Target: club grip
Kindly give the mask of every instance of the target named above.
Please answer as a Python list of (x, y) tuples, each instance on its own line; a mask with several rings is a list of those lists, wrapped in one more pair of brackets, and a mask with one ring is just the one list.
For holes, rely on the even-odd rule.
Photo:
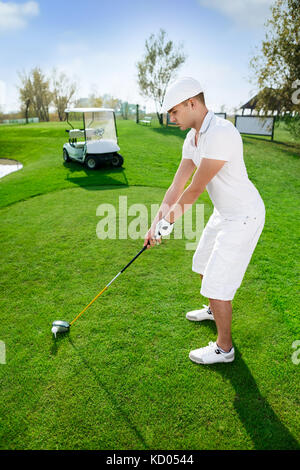
[(147, 249), (148, 244), (151, 244), (149, 242), (149, 240), (147, 245), (143, 246), (143, 247), (131, 261), (120, 271), (120, 273), (124, 272), (138, 257), (139, 256)]

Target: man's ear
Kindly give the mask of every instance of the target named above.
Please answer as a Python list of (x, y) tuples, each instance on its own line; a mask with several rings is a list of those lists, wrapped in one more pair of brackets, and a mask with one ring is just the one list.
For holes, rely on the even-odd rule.
[(195, 108), (195, 104), (196, 104), (194, 99), (192, 98), (188, 99), (188, 100), (193, 110)]

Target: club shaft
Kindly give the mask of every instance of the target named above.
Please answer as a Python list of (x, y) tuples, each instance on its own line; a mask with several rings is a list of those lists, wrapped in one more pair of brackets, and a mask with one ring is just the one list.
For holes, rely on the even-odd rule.
[(106, 290), (108, 286), (105, 286), (101, 291), (87, 306), (79, 313), (77, 317), (74, 318), (70, 324), (71, 327), (79, 317), (89, 308), (98, 297)]
[(121, 273), (121, 270), (107, 285), (106, 287), (108, 288), (114, 281)]
[(133, 263), (137, 258), (147, 247), (147, 245), (145, 245), (139, 252), (123, 269), (106, 285), (97, 295), (78, 315), (74, 318), (70, 324), (71, 327), (79, 317), (96, 301), (104, 291), (108, 289), (108, 288), (121, 273), (125, 271), (129, 265)]
[(120, 273), (124, 272), (130, 265), (131, 264), (135, 261), (138, 256), (140, 256), (140, 254), (144, 252), (147, 247), (147, 245), (145, 245), (133, 259), (120, 271)]

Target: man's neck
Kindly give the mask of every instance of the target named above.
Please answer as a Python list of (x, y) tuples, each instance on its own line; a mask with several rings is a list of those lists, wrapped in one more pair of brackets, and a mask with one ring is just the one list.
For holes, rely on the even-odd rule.
[(199, 117), (195, 122), (193, 127), (195, 130), (197, 134), (198, 134), (200, 130), (206, 115), (207, 115), (208, 111), (208, 110), (205, 105), (203, 108), (203, 111), (202, 109), (200, 114), (199, 112)]

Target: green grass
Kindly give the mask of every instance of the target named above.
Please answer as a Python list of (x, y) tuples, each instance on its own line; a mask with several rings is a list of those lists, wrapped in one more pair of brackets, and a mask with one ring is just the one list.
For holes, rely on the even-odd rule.
[[(74, 163), (63, 165), (61, 156), (65, 125), (58, 123), (0, 127), (0, 158), (16, 158), (24, 164), (23, 169), (0, 180), (1, 252), (0, 281), (1, 285), (0, 338), (6, 345), (6, 364), (0, 364), (0, 449), (299, 449), (299, 366), (292, 362), (292, 343), (300, 338), (298, 314), (300, 306), (296, 281), (298, 273), (297, 237), (299, 204), (299, 169), (300, 143), (291, 141), (284, 128), (276, 129), (274, 143), (266, 138), (244, 137), (245, 160), (249, 175), (264, 199), (267, 211), (265, 227), (242, 284), (233, 302), (233, 337), (237, 355), (234, 363), (200, 367), (188, 360), (189, 351), (216, 338), (216, 329), (214, 323), (192, 324), (185, 320), (185, 313), (207, 301), (199, 295), (200, 282), (197, 275), (191, 271), (192, 251), (185, 250), (186, 240), (165, 240), (161, 246), (147, 251), (116, 281), (74, 325), (69, 334), (53, 340), (50, 330), (54, 319), (72, 320), (140, 249), (143, 240), (101, 240), (96, 236), (97, 206), (107, 202), (118, 208), (119, 196), (128, 196), (128, 204), (143, 203), (148, 207), (160, 202), (179, 163), (184, 135), (179, 129), (137, 126), (134, 122), (118, 121), (119, 142), (125, 161), (123, 169), (90, 171)], [(197, 203), (204, 203), (206, 221), (213, 209), (206, 192)]]

